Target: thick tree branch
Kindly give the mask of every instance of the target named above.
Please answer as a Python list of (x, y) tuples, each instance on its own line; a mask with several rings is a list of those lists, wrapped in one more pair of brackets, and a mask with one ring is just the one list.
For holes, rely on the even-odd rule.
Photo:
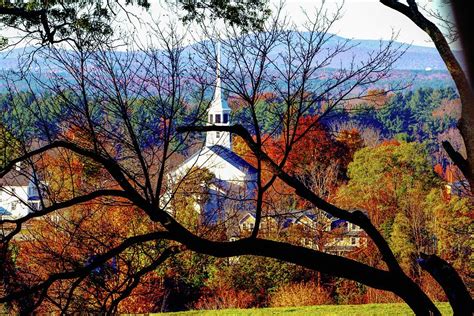
[(443, 141), (442, 144), (443, 147), (451, 159), (454, 163), (461, 171), (464, 174), (468, 173), (468, 163), (466, 159), (458, 152), (455, 150), (449, 141)]
[[(424, 292), (404, 274), (387, 242), (363, 212), (359, 211), (351, 212), (341, 209), (334, 205), (325, 201), (315, 194), (296, 178), (283, 171), (272, 159), (258, 148), (248, 131), (242, 125), (234, 125), (232, 126), (184, 126), (177, 129), (178, 132), (194, 132), (221, 131), (233, 133), (239, 135), (245, 142), (255, 155), (264, 162), (272, 173), (278, 176), (281, 180), (294, 189), (296, 194), (312, 203), (317, 207), (336, 217), (346, 220), (362, 228), (375, 243), (388, 267), (390, 273), (389, 275), (397, 285), (405, 284), (402, 288), (407, 292), (411, 292), (410, 297), (407, 297), (406, 293), (400, 293), (399, 288), (396, 286), (390, 290), (403, 298), (416, 311), (419, 302), (413, 301), (412, 294), (416, 296), (419, 295), (424, 302), (425, 306), (431, 310), (436, 314), (440, 313)], [(312, 269), (322, 272), (351, 279), (377, 288), (378, 284), (373, 284), (373, 280), (354, 278), (353, 272), (347, 273), (335, 268), (335, 260), (348, 260), (344, 258), (336, 256), (330, 257), (326, 254), (313, 251), (309, 255), (313, 259), (305, 262), (307, 258), (304, 253), (296, 254), (296, 249), (288, 252), (290, 258), (284, 255), (276, 259), (288, 261), (307, 267), (310, 262), (314, 267), (316, 261), (322, 265)], [(259, 252), (253, 253), (273, 257), (271, 251), (275, 251), (269, 247), (270, 250), (258, 249)], [(363, 276), (365, 268), (375, 269), (365, 265), (356, 273)], [(292, 245), (283, 244), (273, 245), (278, 248), (293, 247)], [(352, 269), (361, 264), (357, 262), (352, 262), (355, 266), (351, 268), (345, 266), (345, 269)], [(206, 254), (205, 249), (198, 249)], [(325, 260), (325, 263), (320, 262), (321, 259)], [(345, 265), (341, 261), (338, 265)], [(329, 266), (324, 265), (328, 262), (330, 262)], [(254, 251), (255, 247), (250, 250)]]
[[(243, 239), (233, 242), (219, 242), (211, 241), (195, 236), (178, 235), (173, 237), (173, 239), (185, 245), (187, 249), (217, 257), (226, 257), (246, 255), (251, 255), (268, 257), (299, 265), (315, 271), (326, 273), (333, 276), (345, 278), (359, 282), (378, 289), (390, 291), (398, 295), (406, 301), (417, 314), (425, 314), (440, 315), (438, 309), (413, 281), (404, 274), (395, 273), (391, 271), (386, 271), (375, 268), (350, 259), (317, 251), (300, 246), (296, 246), (286, 243), (256, 238), (249, 238)], [(420, 299), (424, 302), (420, 308)]]
[(295, 190), (296, 194), (314, 204), (314, 206), (319, 208), (338, 218), (346, 220), (357, 225), (365, 230), (369, 236), (373, 239), (380, 251), (389, 269), (395, 271), (402, 271), (387, 243), (370, 221), (364, 213), (358, 211), (352, 212), (344, 210), (324, 200), (315, 194), (309, 189), (297, 178), (290, 175), (283, 170), (266, 154), (260, 150), (252, 138), (249, 132), (241, 125), (234, 125), (232, 126), (192, 126), (178, 127), (177, 132), (194, 132), (221, 131), (230, 132), (240, 136), (246, 143), (255, 155), (257, 156), (265, 163), (272, 173), (276, 175), (283, 181)]
[(453, 309), (454, 315), (473, 315), (474, 309), (473, 301), (468, 290), (456, 270), (446, 261), (435, 255), (431, 255), (421, 254), (421, 257), (418, 261), (421, 267), (429, 273), (442, 287), (449, 300), (450, 304)]

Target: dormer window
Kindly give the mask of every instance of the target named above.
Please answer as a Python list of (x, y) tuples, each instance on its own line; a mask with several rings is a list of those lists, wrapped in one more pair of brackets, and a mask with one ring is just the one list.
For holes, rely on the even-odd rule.
[(210, 114), (209, 116), (209, 120), (210, 124), (213, 124), (213, 114)]
[(221, 123), (221, 118), (220, 114), (216, 114), (215, 117), (215, 123)]
[(224, 113), (223, 116), (223, 123), (227, 124), (229, 121), (229, 115), (228, 113)]

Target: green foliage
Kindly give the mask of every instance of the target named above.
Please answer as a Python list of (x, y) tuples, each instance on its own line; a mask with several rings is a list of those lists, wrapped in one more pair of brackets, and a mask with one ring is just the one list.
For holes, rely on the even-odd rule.
[(8, 44), (8, 39), (0, 35), (0, 49), (1, 49)]
[(7, 163), (19, 155), (19, 143), (7, 129), (0, 124), (0, 168), (4, 167)]
[[(31, 0), (27, 1), (0, 1), (0, 23), (8, 27), (13, 27), (28, 31), (31, 35), (39, 36), (43, 43), (54, 43), (79, 37), (85, 34), (94, 35), (109, 35), (114, 31), (110, 25), (116, 14), (122, 10), (131, 10), (130, 5), (150, 10), (150, 2), (146, 0), (127, 0), (124, 6), (117, 1), (94, 1), (90, 0), (70, 1), (48, 1)], [(264, 22), (271, 12), (265, 0), (231, 1), (188, 1), (184, 0), (174, 1), (165, 0), (167, 4), (178, 7), (182, 10), (181, 18), (182, 22), (201, 21), (207, 18), (214, 19), (219, 18), (224, 19), (234, 26), (239, 26), (245, 31), (262, 28)], [(86, 39), (81, 45), (90, 44)], [(161, 10), (159, 6), (156, 10)]]
[(199, 213), (203, 211), (210, 197), (209, 188), (215, 178), (215, 176), (207, 169), (193, 168), (186, 173), (186, 174), (177, 185), (172, 202), (172, 206), (175, 218), (185, 227), (193, 231), (198, 231), (200, 222)]
[(196, 1), (178, 0), (177, 2), (186, 13), (183, 18), (183, 22), (194, 21), (202, 22), (206, 18), (213, 19), (220, 18), (224, 19), (234, 26), (239, 26), (246, 31), (254, 29), (262, 29), (263, 23), (270, 14), (271, 12), (267, 5), (267, 0), (228, 1)]
[(411, 229), (410, 224), (408, 219), (403, 212), (399, 212), (395, 217), (392, 227), (392, 231), (390, 237), (389, 243), (392, 250), (394, 254), (397, 258), (402, 268), (403, 268), (410, 273), (413, 267), (416, 249), (413, 239), (411, 235)]
[(246, 290), (256, 295), (265, 295), (271, 292), (281, 285), (289, 282), (304, 275), (304, 270), (293, 265), (269, 258), (250, 256), (240, 256), (242, 257), (232, 258), (228, 260), (221, 260), (217, 261), (215, 266), (211, 267), (209, 271), (209, 278), (206, 285), (211, 288), (216, 288), (226, 286), (238, 290)]
[(383, 128), (383, 132), (388, 139), (398, 134), (405, 134), (407, 137), (403, 140), (410, 141), (416, 140), (421, 141), (434, 138), (432, 137), (451, 127), (455, 126), (457, 118), (451, 113), (443, 117), (439, 118), (433, 116), (433, 111), (442, 105), (443, 100), (453, 100), (457, 98), (456, 92), (452, 87), (439, 89), (427, 88), (422, 88), (404, 93), (398, 93), (391, 97), (387, 103), (378, 111), (376, 115)]
[(439, 187), (440, 183), (427, 160), (426, 147), (418, 143), (394, 142), (385, 143), (375, 148), (363, 148), (355, 153), (353, 162), (349, 164), (348, 169), (349, 183), (338, 191), (338, 199), (341, 205), (351, 208), (356, 207), (368, 210), (375, 223), (379, 225), (391, 218), (399, 211), (408, 212), (414, 203), (419, 205), (418, 200), (410, 200), (410, 197), (417, 199), (421, 193), (423, 197), (434, 187)]
[[(285, 110), (283, 104), (268, 99), (258, 100), (255, 106), (255, 113), (260, 131), (265, 134), (281, 133), (281, 118)], [(232, 122), (238, 122), (244, 125), (247, 129), (253, 133), (255, 133), (255, 128), (254, 126), (250, 108), (243, 106), (239, 106), (237, 103), (236, 110), (232, 112)]]
[(436, 190), (432, 190), (426, 198), (426, 208), (432, 220), (429, 224), (429, 228), (433, 233), (436, 239), (436, 250), (439, 255), (452, 263), (454, 267), (460, 271), (469, 272), (471, 268), (468, 262), (472, 262), (472, 236), (473, 232), (472, 217), (472, 205), (468, 198), (452, 196), (447, 200)]

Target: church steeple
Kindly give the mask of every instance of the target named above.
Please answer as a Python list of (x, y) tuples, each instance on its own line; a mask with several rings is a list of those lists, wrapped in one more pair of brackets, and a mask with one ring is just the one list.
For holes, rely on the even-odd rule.
[[(220, 75), (221, 60), (220, 43), (217, 43), (216, 47), (217, 51), (216, 79), (214, 95), (209, 108), (208, 113), (208, 121), (207, 125), (230, 126), (230, 116), (231, 110), (226, 101), (222, 99), (221, 84), (221, 73)], [(206, 146), (210, 147), (215, 145), (219, 145), (231, 149), (231, 138), (229, 132), (219, 132), (213, 131), (211, 132), (207, 132), (206, 137)]]

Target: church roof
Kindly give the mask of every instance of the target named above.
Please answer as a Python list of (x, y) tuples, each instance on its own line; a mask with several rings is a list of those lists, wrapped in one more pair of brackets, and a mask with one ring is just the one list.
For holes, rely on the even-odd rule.
[[(241, 171), (247, 174), (256, 174), (258, 170), (249, 163), (231, 150), (225, 147), (218, 145), (214, 145), (212, 146), (208, 146), (204, 147), (197, 151), (186, 159), (173, 170), (175, 171), (187, 163), (194, 160), (198, 156), (205, 155), (207, 150), (208, 150), (215, 154), (234, 166)], [(196, 167), (202, 167), (197, 165), (196, 165)]]
[(215, 145), (207, 148), (231, 164), (237, 168), (242, 171), (244, 171), (248, 174), (252, 173), (253, 174), (257, 173), (257, 170), (250, 164), (238, 155), (229, 149), (225, 147), (219, 145)]

